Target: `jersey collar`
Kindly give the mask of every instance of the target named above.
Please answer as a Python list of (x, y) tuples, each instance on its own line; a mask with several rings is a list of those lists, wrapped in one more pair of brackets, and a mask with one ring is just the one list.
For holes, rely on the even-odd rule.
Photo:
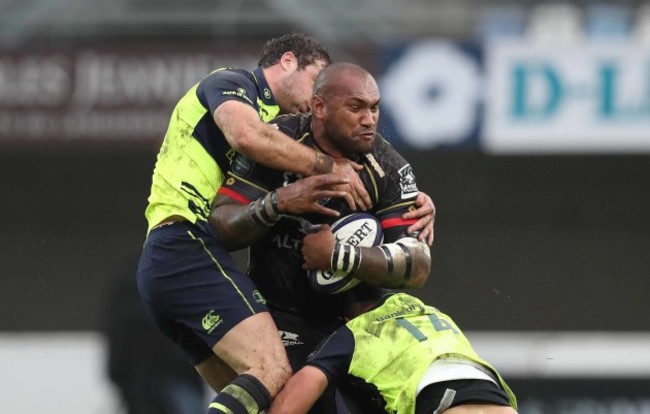
[[(312, 130), (310, 125), (309, 130), (309, 135), (313, 144), (314, 147), (324, 154), (328, 155), (334, 157), (326, 151), (319, 145), (314, 137), (313, 131)], [(348, 157), (346, 157), (350, 160), (359, 164), (363, 164), (365, 158), (365, 154), (353, 154), (352, 156)], [(309, 119), (311, 123), (312, 117), (310, 113)]]
[(265, 105), (277, 105), (272, 92), (265, 77), (261, 67), (258, 67), (252, 72), (257, 84), (258, 88), (260, 92), (260, 98)]

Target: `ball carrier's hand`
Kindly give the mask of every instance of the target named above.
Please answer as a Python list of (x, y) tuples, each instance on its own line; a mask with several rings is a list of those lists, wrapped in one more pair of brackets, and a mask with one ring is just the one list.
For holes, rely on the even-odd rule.
[(410, 233), (418, 232), (418, 239), (426, 242), (430, 248), (432, 246), (434, 239), (434, 228), (436, 209), (432, 199), (425, 193), (419, 192), (415, 203), (416, 209), (405, 214), (401, 217), (406, 220), (417, 219), (418, 221), (409, 227), (407, 231)]
[(345, 187), (337, 187), (338, 189), (343, 188), (351, 194), (353, 203), (348, 202), (348, 204), (352, 210), (360, 209), (364, 211), (369, 210), (372, 206), (372, 202), (370, 196), (367, 191), (357, 172), (358, 171), (363, 169), (363, 166), (344, 158), (335, 158), (332, 171), (347, 177), (349, 179), (349, 183), (345, 184)]
[(303, 265), (303, 269), (307, 270), (328, 269), (331, 267), (331, 258), (333, 249), (335, 242), (335, 238), (328, 224), (323, 224), (319, 231), (305, 236), (303, 240), (302, 252), (305, 263)]
[(344, 190), (346, 186), (350, 186), (350, 179), (344, 175), (333, 173), (321, 174), (303, 178), (289, 185), (276, 190), (278, 201), (278, 208), (281, 213), (298, 215), (306, 213), (317, 213), (339, 218), (340, 214), (338, 211), (322, 206), (318, 201), (325, 198), (344, 198), (349, 205), (354, 205), (354, 200), (350, 192)]

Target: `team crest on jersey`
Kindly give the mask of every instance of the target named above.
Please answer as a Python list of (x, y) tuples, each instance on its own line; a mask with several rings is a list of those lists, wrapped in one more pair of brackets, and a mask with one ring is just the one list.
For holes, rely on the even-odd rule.
[(400, 169), (398, 171), (400, 177), (401, 199), (408, 199), (413, 197), (417, 195), (418, 191), (414, 173), (410, 164), (407, 164)]
[(232, 172), (240, 176), (246, 176), (251, 171), (252, 167), (252, 161), (245, 157), (241, 155), (237, 155), (232, 161), (231, 166)]
[(266, 99), (270, 99), (271, 97), (271, 92), (268, 88), (264, 88), (263, 94)]

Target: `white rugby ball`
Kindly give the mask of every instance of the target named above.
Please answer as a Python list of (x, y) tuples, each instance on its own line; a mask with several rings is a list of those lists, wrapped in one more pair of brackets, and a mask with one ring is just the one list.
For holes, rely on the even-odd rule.
[[(366, 213), (355, 213), (341, 218), (331, 225), (332, 232), (339, 243), (344, 244), (361, 247), (372, 247), (383, 243), (383, 233), (380, 222), (373, 215)], [(309, 281), (314, 289), (322, 293), (335, 294), (346, 291), (360, 283), (360, 280), (355, 278), (353, 274), (349, 274), (343, 271), (324, 270), (309, 270), (308, 275)]]

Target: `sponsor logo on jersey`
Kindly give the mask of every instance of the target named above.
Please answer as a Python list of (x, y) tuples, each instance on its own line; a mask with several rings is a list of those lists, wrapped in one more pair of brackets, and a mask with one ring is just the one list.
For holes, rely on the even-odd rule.
[(298, 251), (302, 244), (302, 240), (292, 237), (288, 234), (275, 234), (272, 239), (272, 243), (278, 248), (282, 248), (291, 250)]
[(408, 164), (399, 169), (398, 172), (400, 177), (401, 199), (408, 199), (416, 196), (418, 192), (414, 172), (413, 174), (412, 167)]
[(253, 164), (251, 160), (242, 155), (236, 155), (231, 162), (231, 166), (233, 173), (234, 173), (240, 176), (246, 176), (251, 171)]
[(253, 104), (252, 100), (247, 96), (246, 91), (244, 88), (237, 88), (236, 90), (224, 91), (223, 90), (222, 95), (230, 95), (239, 97), (244, 99), (250, 103)]
[(426, 309), (422, 306), (418, 304), (413, 304), (389, 314), (382, 315), (378, 316), (375, 320), (376, 322), (380, 322), (391, 319), (394, 319), (406, 314), (413, 313), (424, 314)]

